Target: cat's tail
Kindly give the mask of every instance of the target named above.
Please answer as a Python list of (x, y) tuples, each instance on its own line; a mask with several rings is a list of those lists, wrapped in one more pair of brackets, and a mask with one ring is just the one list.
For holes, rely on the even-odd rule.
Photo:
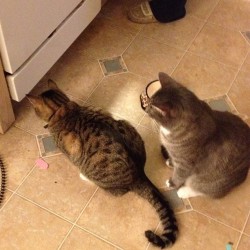
[(171, 246), (175, 243), (178, 233), (178, 228), (176, 219), (173, 211), (168, 202), (164, 199), (162, 195), (154, 185), (146, 178), (145, 181), (141, 181), (136, 184), (134, 191), (142, 197), (150, 202), (150, 203), (156, 210), (163, 226), (163, 232), (161, 236), (157, 235), (152, 230), (145, 231), (145, 235), (150, 242), (155, 245), (159, 247), (163, 248)]

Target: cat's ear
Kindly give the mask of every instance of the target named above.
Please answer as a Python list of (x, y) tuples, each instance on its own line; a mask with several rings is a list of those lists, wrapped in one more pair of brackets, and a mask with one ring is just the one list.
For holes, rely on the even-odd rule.
[(57, 85), (53, 80), (49, 79), (48, 81), (48, 85), (49, 89), (59, 90), (57, 89), (59, 89)]
[(41, 97), (32, 95), (31, 94), (27, 94), (26, 96), (31, 104), (34, 106), (32, 107), (37, 107), (42, 105), (43, 103), (43, 101)]
[(178, 84), (175, 80), (165, 73), (161, 72), (160, 71), (158, 75), (159, 79), (159, 80), (161, 84), (162, 88), (172, 85), (170, 86), (177, 86)]

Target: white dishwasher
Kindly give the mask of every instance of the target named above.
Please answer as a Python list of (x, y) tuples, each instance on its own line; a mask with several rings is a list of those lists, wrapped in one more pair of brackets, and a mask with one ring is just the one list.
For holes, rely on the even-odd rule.
[(6, 77), (12, 99), (17, 101), (21, 101), (46, 73), (95, 17), (101, 9), (101, 0), (35, 0), (0, 0), (0, 51), (4, 69), (6, 73)]

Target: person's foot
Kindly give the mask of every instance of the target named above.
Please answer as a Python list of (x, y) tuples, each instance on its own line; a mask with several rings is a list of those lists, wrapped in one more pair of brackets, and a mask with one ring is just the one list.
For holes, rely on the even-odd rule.
[(136, 23), (138, 23), (142, 24), (158, 22), (155, 18), (152, 12), (148, 1), (145, 1), (140, 4), (136, 5), (135, 6), (130, 8), (128, 12), (128, 18), (132, 21)]

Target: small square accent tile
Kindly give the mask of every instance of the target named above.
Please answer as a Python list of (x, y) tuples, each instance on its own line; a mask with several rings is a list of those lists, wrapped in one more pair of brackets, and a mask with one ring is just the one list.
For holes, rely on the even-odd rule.
[(240, 33), (242, 33), (242, 34), (248, 42), (250, 45), (250, 31), (245, 31)]
[(99, 60), (101, 67), (105, 75), (106, 76), (120, 73), (125, 72), (127, 72), (127, 69), (125, 64), (121, 56), (117, 56), (119, 57), (114, 57), (112, 58)]
[(220, 98), (222, 99), (217, 99), (209, 101), (209, 103), (208, 103), (211, 108), (215, 110), (222, 111), (229, 111), (229, 112), (231, 111), (230, 108), (225, 100), (226, 99)]
[(234, 108), (228, 99), (227, 96), (221, 96), (221, 97), (209, 99), (205, 100), (208, 104), (213, 110), (222, 111), (222, 112), (226, 111), (234, 113), (235, 109)]
[(57, 147), (55, 144), (54, 140), (52, 135), (48, 134), (37, 135), (37, 141), (41, 157), (51, 156), (59, 154), (61, 154), (61, 152)]
[(170, 204), (175, 212), (182, 212), (192, 210), (192, 209), (188, 200), (189, 199), (182, 199), (178, 197), (177, 193), (177, 189), (173, 189), (163, 188), (159, 190)]

